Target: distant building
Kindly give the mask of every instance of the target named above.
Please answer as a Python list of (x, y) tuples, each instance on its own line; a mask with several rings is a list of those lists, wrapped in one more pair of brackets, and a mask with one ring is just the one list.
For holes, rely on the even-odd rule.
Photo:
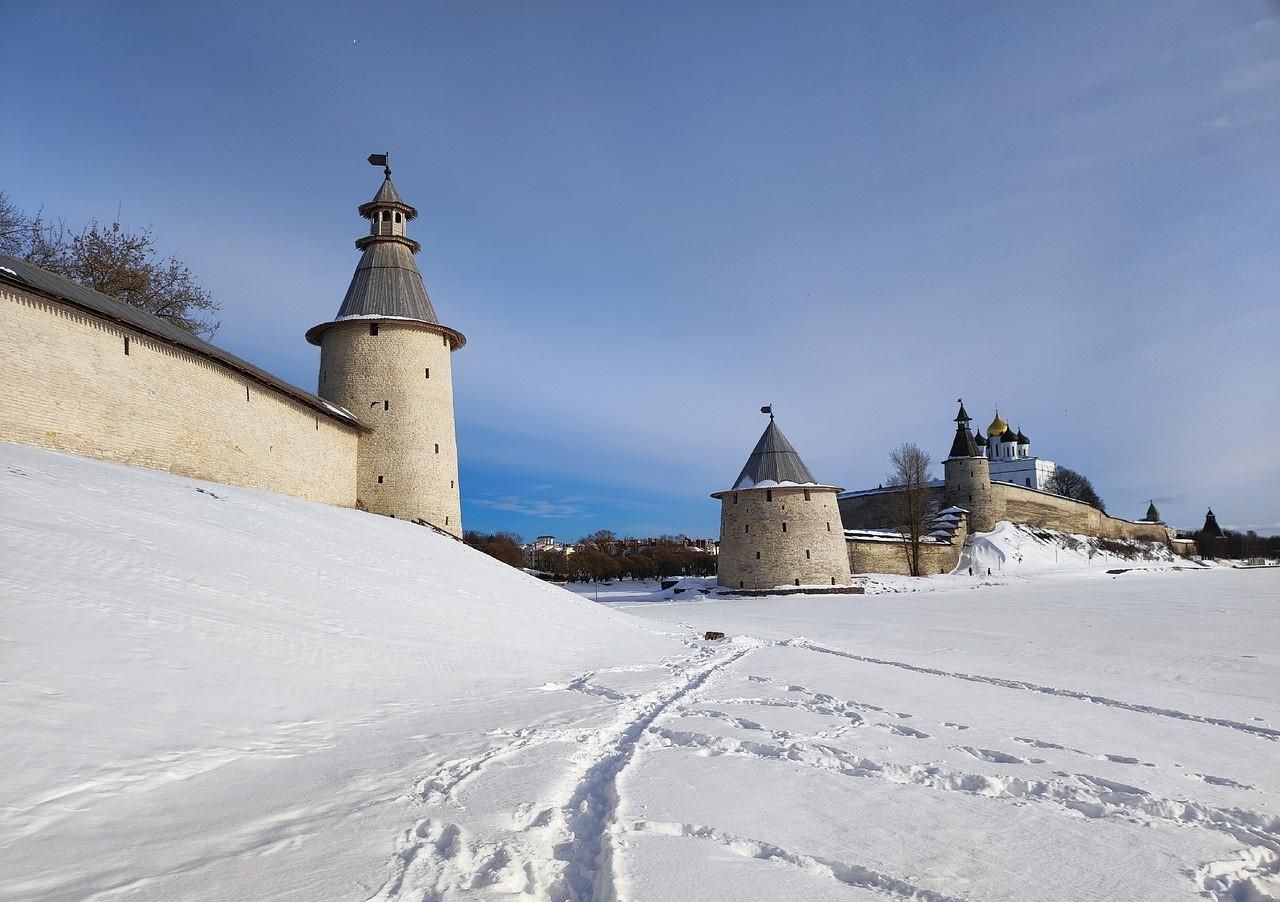
[(988, 458), (990, 478), (995, 481), (1012, 483), (1045, 491), (1056, 468), (1055, 462), (1032, 455), (1030, 439), (1019, 429), (1015, 432), (997, 411), (984, 437), (979, 431), (974, 434), (975, 443), (980, 454)]

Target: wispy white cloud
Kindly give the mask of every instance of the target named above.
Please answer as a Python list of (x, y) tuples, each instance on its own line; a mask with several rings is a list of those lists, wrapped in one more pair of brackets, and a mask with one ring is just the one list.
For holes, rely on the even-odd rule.
[(540, 499), (528, 499), (510, 495), (469, 499), (468, 503), (472, 506), (513, 513), (524, 516), (555, 519), (562, 518), (584, 518), (590, 516), (591, 512), (581, 504), (570, 502), (557, 502)]

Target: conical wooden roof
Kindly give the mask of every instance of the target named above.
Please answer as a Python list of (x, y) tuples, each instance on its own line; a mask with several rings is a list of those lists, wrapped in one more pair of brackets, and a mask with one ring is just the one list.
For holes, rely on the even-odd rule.
[(817, 485), (818, 483), (795, 449), (777, 426), (772, 417), (734, 484), (733, 489), (743, 489), (784, 484), (803, 485)]

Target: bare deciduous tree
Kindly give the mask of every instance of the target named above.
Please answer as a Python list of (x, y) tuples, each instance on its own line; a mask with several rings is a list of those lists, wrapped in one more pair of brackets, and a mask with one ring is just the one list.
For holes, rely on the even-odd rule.
[(204, 339), (212, 336), (221, 325), (213, 316), (222, 308), (196, 280), (187, 266), (175, 257), (161, 258), (157, 253), (154, 234), (148, 229), (129, 229), (118, 218), (106, 226), (94, 221), (77, 234), (69, 231), (63, 223), (47, 223), (42, 214), (29, 218), (20, 213), (5, 194), (0, 193), (0, 251), (15, 256), (163, 319)]
[(899, 527), (910, 574), (914, 576), (922, 575), (920, 560), (922, 539), (928, 522), (929, 512), (929, 497), (928, 484), (931, 479), (930, 467), (932, 463), (930, 456), (915, 444), (904, 443), (890, 453), (891, 469), (887, 477), (888, 484), (899, 488), (895, 495)]
[(4, 193), (0, 191), (0, 252), (12, 256), (19, 256), (23, 248), (28, 228), (28, 220)]
[(1087, 477), (1069, 468), (1058, 465), (1046, 483), (1046, 489), (1051, 492), (1092, 505), (1105, 513), (1106, 509), (1103, 501), (1096, 491)]

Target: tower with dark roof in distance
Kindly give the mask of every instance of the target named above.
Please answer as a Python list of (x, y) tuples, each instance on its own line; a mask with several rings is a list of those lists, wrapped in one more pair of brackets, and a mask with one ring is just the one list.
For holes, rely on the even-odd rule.
[[(944, 463), (944, 499), (948, 505), (962, 508), (969, 512), (969, 527), (972, 532), (987, 532), (992, 530), (998, 522), (1006, 518), (1004, 496), (992, 491), (990, 461), (970, 431), (971, 420), (962, 402), (955, 420), (956, 430), (950, 452)], [(989, 433), (993, 446), (996, 436), (1003, 436), (1008, 427), (998, 416)]]
[(396, 191), (389, 166), (375, 198), (359, 207), (359, 214), (369, 221), (369, 233), (355, 242), (362, 255), (336, 317), (307, 331), (306, 340), (321, 347), (318, 395), (352, 412), (368, 427), (357, 442), (357, 504), (368, 511), (428, 523), (460, 537), (462, 530), (450, 354), (466, 343), (463, 334), (440, 323), (414, 259), (421, 245), (406, 235), (407, 224), (419, 214)]
[(819, 483), (778, 427), (771, 412), (769, 423), (732, 488), (711, 494), (722, 503), (718, 583), (730, 589), (765, 590), (788, 586), (842, 586), (851, 582), (849, 555), (836, 498), (840, 488)]

